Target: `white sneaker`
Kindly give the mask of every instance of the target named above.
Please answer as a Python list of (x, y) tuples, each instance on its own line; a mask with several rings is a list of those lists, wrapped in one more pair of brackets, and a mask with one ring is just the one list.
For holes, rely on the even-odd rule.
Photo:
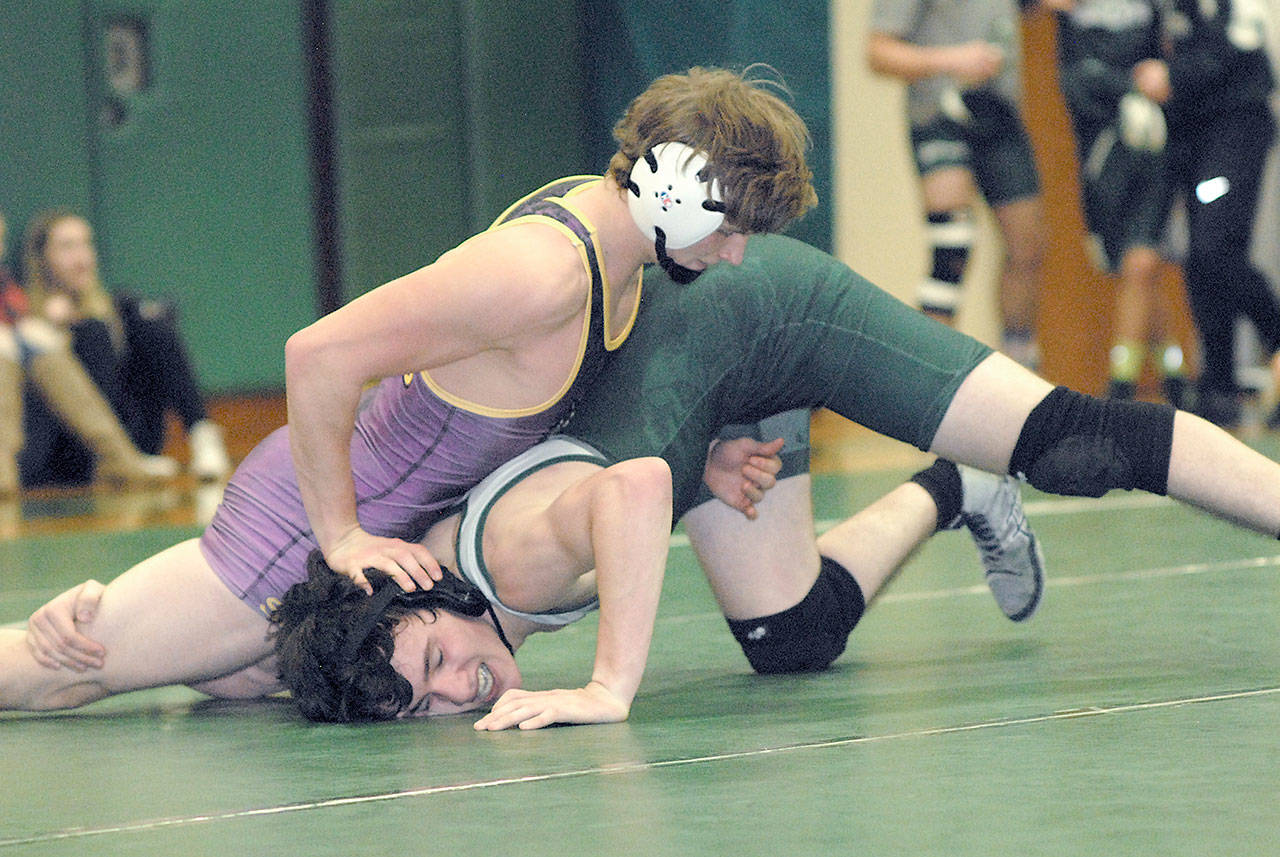
[(1044, 576), (1042, 551), (1023, 511), (1020, 482), (1012, 476), (1001, 476), (958, 465), (964, 492), (961, 519), (974, 538), (985, 573), (986, 581), (1003, 613), (1013, 621), (1022, 621), (1030, 617), (1037, 608), (1043, 592)]
[(226, 450), (221, 427), (206, 419), (195, 423), (188, 432), (188, 440), (190, 453), (189, 470), (199, 481), (215, 481), (223, 478), (230, 472), (231, 464)]
[(111, 485), (128, 486), (159, 485), (170, 481), (178, 475), (179, 469), (178, 462), (170, 457), (133, 452), (125, 457), (99, 460), (95, 472), (96, 478)]

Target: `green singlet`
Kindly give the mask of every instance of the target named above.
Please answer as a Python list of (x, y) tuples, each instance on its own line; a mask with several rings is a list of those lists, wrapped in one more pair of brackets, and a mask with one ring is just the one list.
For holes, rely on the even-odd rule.
[(871, 429), (927, 450), (954, 394), (967, 374), (992, 352), (988, 346), (928, 318), (879, 289), (828, 254), (788, 237), (753, 235), (742, 265), (716, 264), (690, 285), (676, 285), (654, 265), (646, 272), (641, 312), (627, 345), (615, 353), (563, 431), (590, 443), (612, 460), (660, 454), (673, 470), (676, 520), (696, 504), (707, 447), (724, 425), (752, 423), (790, 409), (825, 407)]

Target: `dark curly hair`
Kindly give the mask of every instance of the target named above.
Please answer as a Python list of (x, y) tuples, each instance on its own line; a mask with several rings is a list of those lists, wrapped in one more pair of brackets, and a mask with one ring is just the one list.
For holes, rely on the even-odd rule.
[[(403, 618), (421, 609), (393, 600), (353, 653), (348, 641), (352, 626), (360, 621), (370, 597), (347, 577), (335, 572), (322, 562), (310, 562), (308, 580), (291, 587), (270, 617), (280, 677), (305, 717), (316, 722), (367, 722), (395, 718), (411, 704), (413, 692), (410, 683), (391, 666), (395, 628)], [(388, 576), (374, 569), (367, 569), (366, 576), (376, 592), (383, 586), (397, 586)]]

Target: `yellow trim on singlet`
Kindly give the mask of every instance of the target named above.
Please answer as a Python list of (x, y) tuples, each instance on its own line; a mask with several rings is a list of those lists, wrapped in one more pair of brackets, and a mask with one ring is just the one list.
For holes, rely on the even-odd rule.
[(617, 336), (613, 336), (611, 330), (613, 302), (613, 291), (604, 261), (604, 255), (598, 241), (597, 232), (591, 222), (579, 208), (569, 202), (569, 198), (589, 185), (581, 185), (574, 188), (563, 197), (554, 198), (557, 203), (573, 214), (581, 221), (588, 226), (596, 258), (599, 264), (602, 286), (602, 308), (605, 322), (603, 326), (606, 351), (613, 351), (623, 344), (628, 337), (638, 315), (643, 269), (636, 273), (636, 298), (634, 307), (623, 328)]
[[(567, 176), (548, 182), (534, 191), (518, 199), (510, 205), (491, 223), (489, 228), (500, 225), (509, 215), (513, 210), (523, 204), (531, 198), (539, 195), (552, 186), (558, 184), (569, 181), (582, 180), (582, 183), (570, 189), (570, 194), (588, 186), (593, 182), (602, 180), (602, 176), (590, 174)], [(548, 197), (552, 199), (560, 199), (557, 197)]]
[[(494, 232), (511, 226), (537, 222), (558, 229), (567, 237), (576, 249), (588, 278), (588, 292), (581, 337), (572, 371), (560, 389), (545, 402), (524, 408), (506, 409), (481, 405), (450, 393), (438, 385), (425, 369), (417, 373), (435, 396), (449, 404), (485, 417), (510, 418), (527, 416), (543, 412), (558, 403), (571, 388), (578, 377), (591, 335), (592, 307), (592, 273), (586, 248), (579, 236), (565, 224), (547, 215), (537, 214), (524, 215), (513, 220), (503, 220), (515, 208), (552, 185), (575, 179), (603, 180), (598, 176), (583, 176), (561, 177), (510, 205), (485, 232)], [(547, 197), (575, 215), (588, 228), (601, 278), (603, 325), (606, 350), (613, 351), (622, 345), (629, 336), (638, 315), (643, 271), (638, 272), (635, 305), (622, 331), (615, 338), (611, 333), (612, 289), (594, 224), (576, 207), (567, 203), (568, 198), (591, 186), (591, 181), (571, 188), (563, 197)], [(413, 376), (407, 374), (404, 379), (406, 387)]]
[(560, 205), (578, 218), (588, 228), (596, 258), (599, 264), (602, 287), (602, 308), (606, 322), (604, 326), (606, 350), (615, 351), (628, 337), (638, 316), (640, 289), (643, 278), (643, 271), (638, 271), (635, 280), (637, 288), (635, 305), (622, 330), (615, 337), (611, 331), (613, 291), (598, 238), (597, 231), (592, 222), (578, 207), (570, 203), (570, 199), (602, 181), (603, 177), (596, 175), (576, 175), (561, 178), (547, 183), (537, 190), (512, 204), (495, 220), (490, 229), (523, 222), (534, 215), (525, 216), (511, 221), (503, 222), (510, 212), (530, 198), (538, 195), (553, 185), (575, 180), (583, 180), (581, 184), (576, 185), (562, 196), (554, 196), (546, 198)]

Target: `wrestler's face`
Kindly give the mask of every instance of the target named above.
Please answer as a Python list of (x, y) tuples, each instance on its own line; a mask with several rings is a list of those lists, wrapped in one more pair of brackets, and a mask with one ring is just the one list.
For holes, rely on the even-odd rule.
[(745, 252), (748, 235), (727, 224), (725, 224), (705, 238), (689, 247), (667, 251), (669, 256), (679, 265), (692, 271), (702, 271), (713, 265), (723, 261), (735, 265), (741, 264)]
[(452, 714), (490, 707), (506, 689), (520, 687), (522, 679), (513, 657), (501, 642), (493, 625), (484, 617), (477, 618), (463, 617), (445, 610), (432, 611), (424, 609), (404, 618), (395, 630), (395, 647), (390, 663), (397, 672), (409, 681), (413, 689), (412, 705), (400, 716), (407, 717)]
[(98, 262), (91, 229), (88, 223), (79, 217), (65, 217), (53, 223), (49, 230), (44, 255), (49, 274), (59, 286), (73, 292), (81, 292), (92, 288), (97, 278)]

